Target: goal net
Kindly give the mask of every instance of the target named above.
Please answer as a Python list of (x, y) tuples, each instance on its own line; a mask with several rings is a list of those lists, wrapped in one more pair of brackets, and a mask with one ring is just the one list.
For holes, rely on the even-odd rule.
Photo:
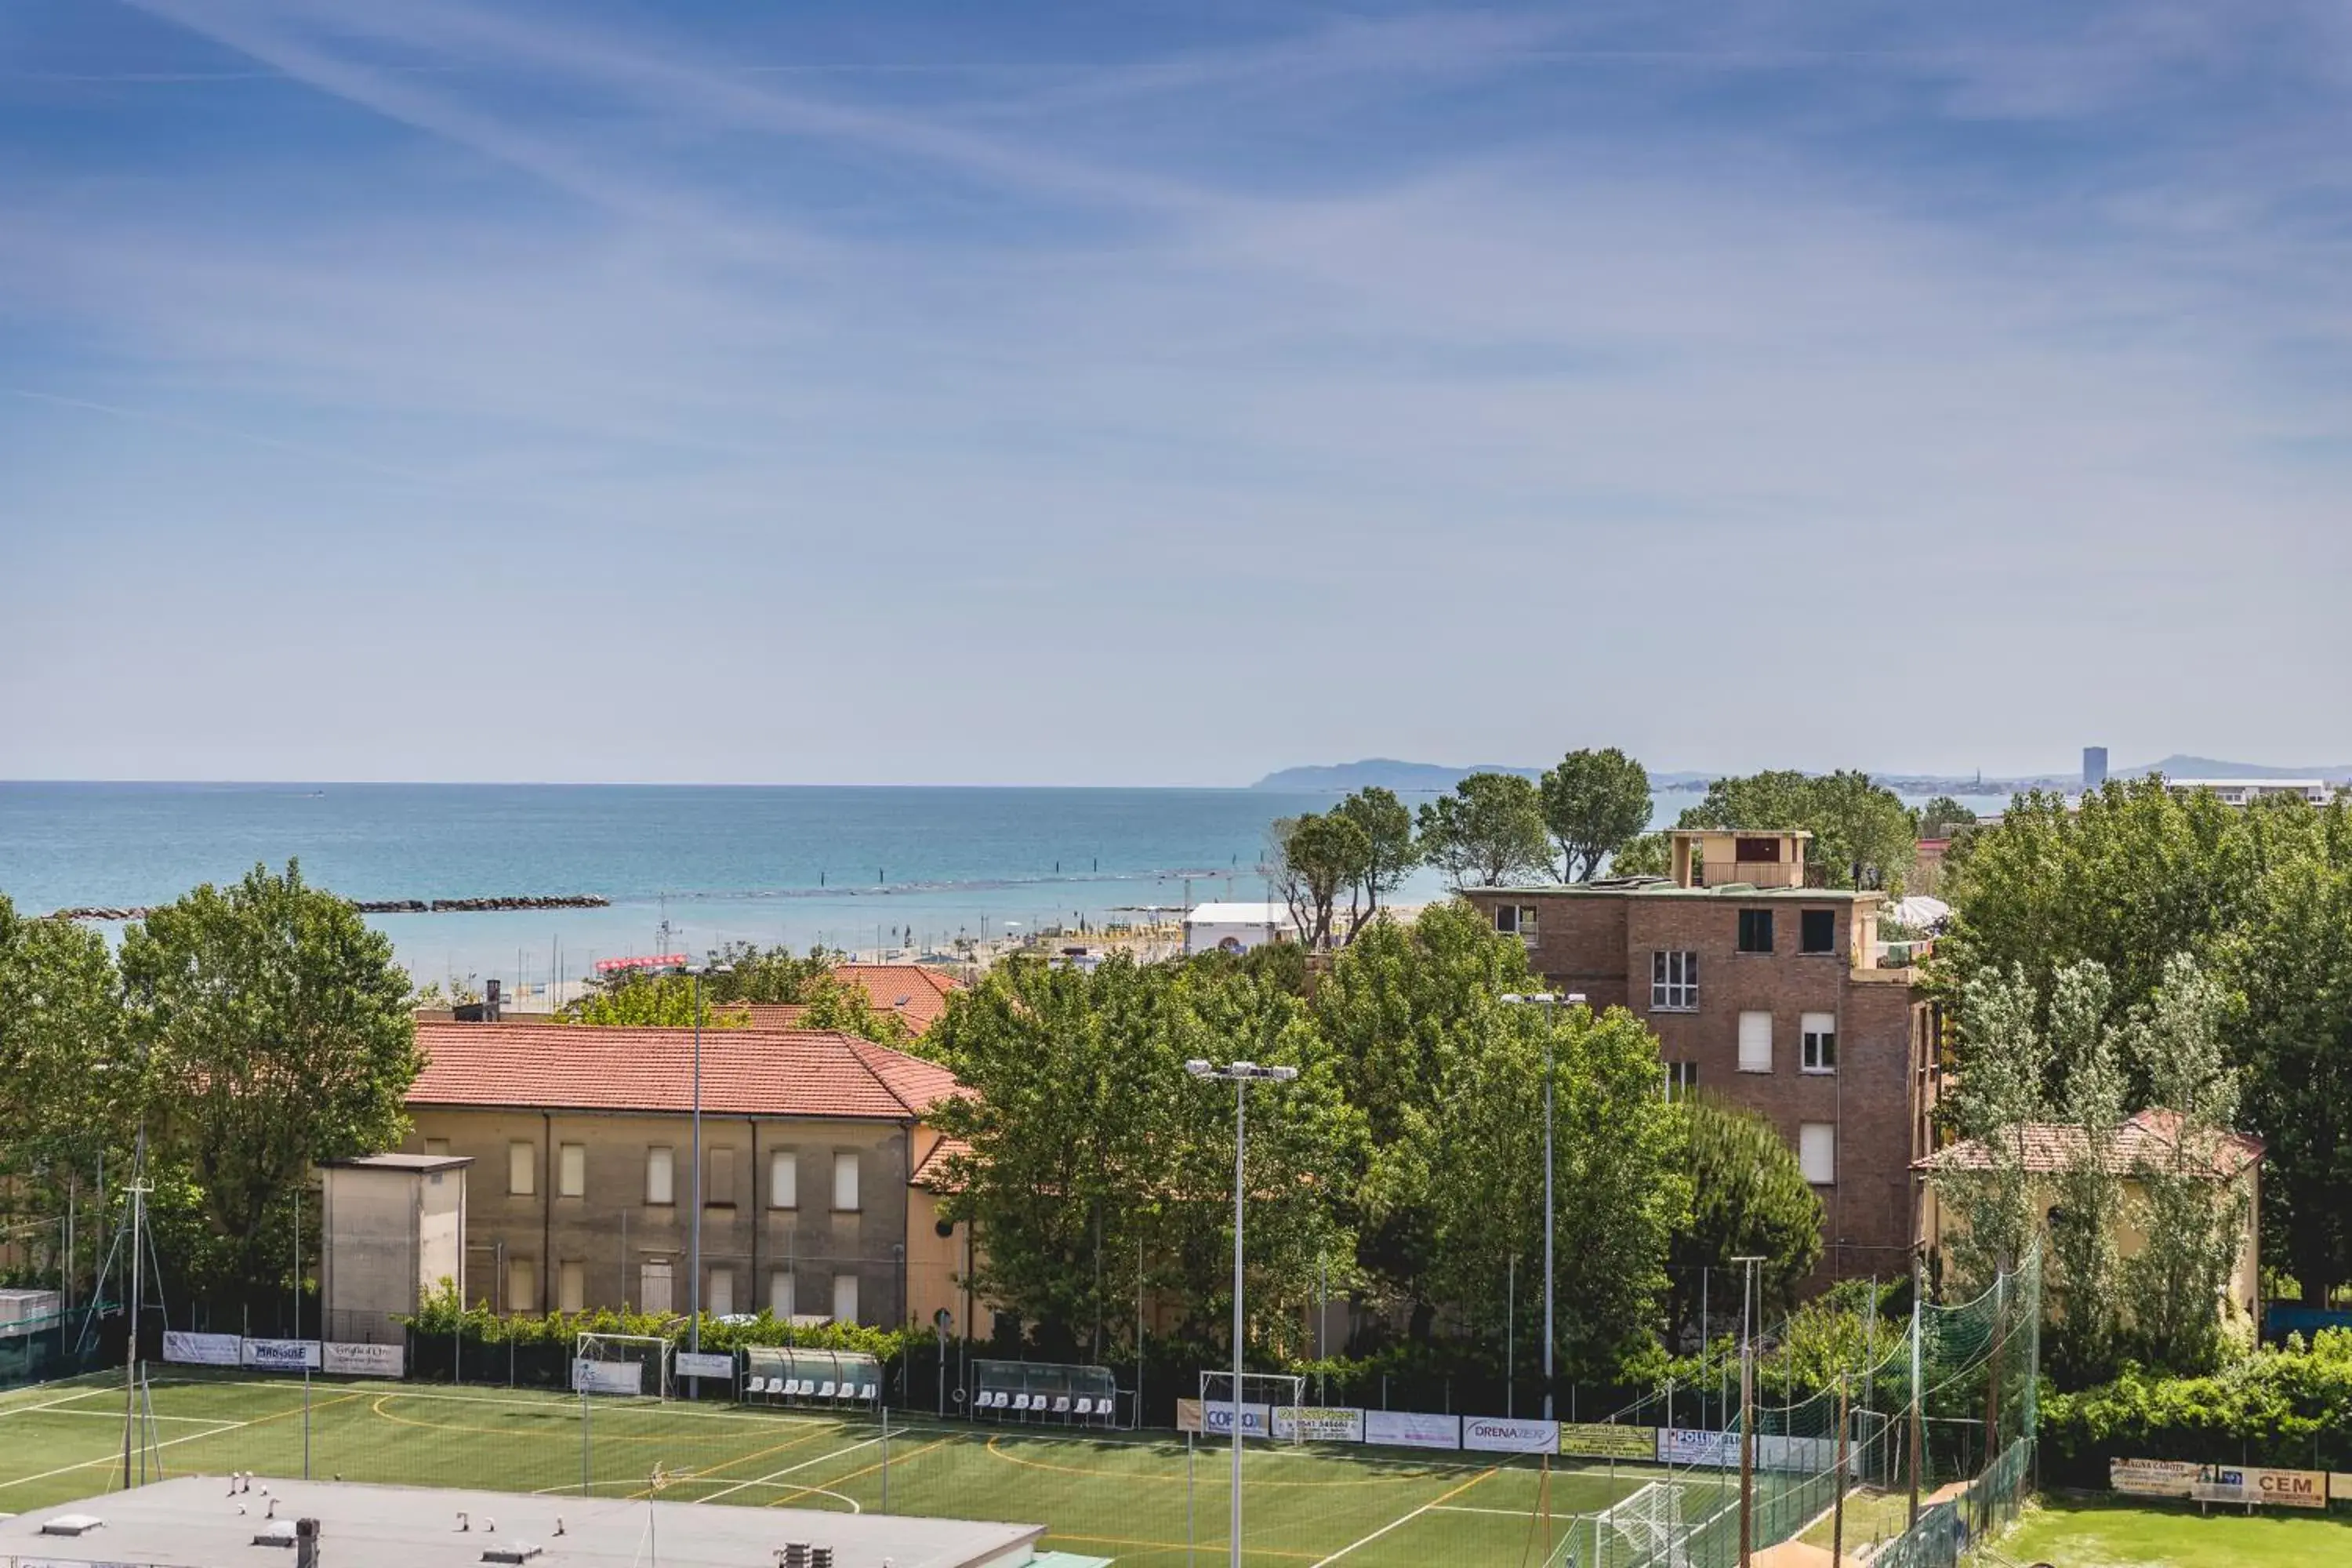
[(629, 1397), (669, 1398), (673, 1393), (671, 1342), (660, 1337), (591, 1332), (582, 1332), (576, 1340), (572, 1363), (572, 1389), (580, 1394)]
[(1235, 1411), (1238, 1406), (1243, 1437), (1275, 1438), (1293, 1442), (1301, 1441), (1301, 1426), (1292, 1415), (1303, 1405), (1307, 1379), (1303, 1375), (1247, 1373), (1241, 1374), (1237, 1398), (1234, 1373), (1203, 1371), (1199, 1374), (1203, 1430), (1210, 1436), (1231, 1436)]

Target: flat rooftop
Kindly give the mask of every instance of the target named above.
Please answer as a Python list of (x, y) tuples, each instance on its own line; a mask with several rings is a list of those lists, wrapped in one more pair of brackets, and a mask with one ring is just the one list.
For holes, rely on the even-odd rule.
[(1762, 887), (1738, 882), (1687, 888), (1665, 879), (1617, 880), (1603, 879), (1592, 883), (1545, 883), (1504, 887), (1471, 887), (1461, 889), (1464, 896), (1532, 896), (1589, 898), (1657, 898), (1760, 900), (1822, 903), (1885, 899), (1881, 890), (1825, 888)]
[[(788, 1541), (831, 1546), (839, 1568), (1021, 1568), (1036, 1561), (1044, 1526), (807, 1510), (257, 1479), (249, 1492), (231, 1497), (227, 1480), (215, 1477), (185, 1477), (0, 1519), (0, 1561), (125, 1568), (294, 1568), (293, 1546), (254, 1543), (274, 1500), (277, 1522), (306, 1517), (320, 1521), (319, 1568), (466, 1568), (513, 1559), (484, 1553), (535, 1546), (529, 1568), (626, 1568), (645, 1562), (649, 1521), (668, 1568), (774, 1568)], [(93, 1516), (102, 1522), (80, 1534), (44, 1534), (43, 1524), (71, 1515)]]

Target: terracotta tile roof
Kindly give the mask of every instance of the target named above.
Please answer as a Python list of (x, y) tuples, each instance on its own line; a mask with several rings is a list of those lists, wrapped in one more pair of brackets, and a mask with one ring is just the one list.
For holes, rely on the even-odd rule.
[[(682, 1028), (611, 1028), (530, 1023), (471, 1024), (419, 1023), (416, 1040), (426, 1064), (407, 1095), (411, 1105), (687, 1112), (692, 1106), (692, 1031)], [(960, 1085), (945, 1069), (863, 1040), (830, 1032), (734, 1028), (702, 1031), (702, 1106), (708, 1113), (852, 1120), (912, 1121)]]
[(959, 981), (940, 970), (921, 965), (845, 963), (833, 965), (832, 973), (844, 983), (863, 985), (876, 1009), (897, 1012), (916, 1035), (924, 1032), (945, 1013), (949, 997), (961, 988)]
[(910, 1184), (936, 1192), (960, 1191), (961, 1184), (951, 1176), (947, 1168), (953, 1159), (972, 1154), (971, 1147), (961, 1138), (940, 1137), (919, 1163), (909, 1180)]
[[(2178, 1141), (2180, 1115), (2166, 1109), (2137, 1112), (2119, 1127), (2108, 1154), (2109, 1170), (2122, 1175), (2142, 1163), (2160, 1163), (2168, 1159)], [(2024, 1169), (2036, 1173), (2057, 1173), (2077, 1158), (2084, 1142), (2080, 1128), (2066, 1124), (2034, 1122), (2018, 1128)], [(2261, 1159), (2266, 1150), (2263, 1141), (2247, 1133), (2227, 1135), (2215, 1155), (2212, 1173), (2217, 1179), (2229, 1179)], [(1981, 1141), (1961, 1142), (1915, 1162), (1914, 1168), (1925, 1171), (1990, 1169), (1990, 1152)]]
[(796, 1029), (808, 1009), (804, 1004), (745, 1003), (735, 1005), (749, 1015), (753, 1027), (767, 1029)]

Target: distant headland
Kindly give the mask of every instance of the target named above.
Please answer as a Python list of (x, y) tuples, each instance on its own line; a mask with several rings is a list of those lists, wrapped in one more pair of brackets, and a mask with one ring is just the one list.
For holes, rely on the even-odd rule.
[[(1249, 787), (1268, 792), (1343, 794), (1368, 787), (1385, 788), (1399, 793), (1443, 794), (1472, 773), (1492, 772), (1539, 777), (1543, 767), (1511, 764), (1450, 765), (1380, 757), (1349, 763), (1287, 767), (1266, 774)], [(2289, 767), (2272, 766), (2175, 753), (2153, 763), (2112, 769), (2112, 776), (2126, 777), (2158, 773), (2173, 778), (2213, 779), (2320, 778), (2335, 781), (2352, 779), (2352, 763)], [(2014, 794), (2037, 789), (2079, 789), (2080, 773), (2054, 772), (2042, 774), (2000, 776), (1894, 773), (1874, 773), (1878, 782), (1905, 794)], [(1653, 791), (1702, 791), (1724, 771), (1653, 772), (1649, 776)]]

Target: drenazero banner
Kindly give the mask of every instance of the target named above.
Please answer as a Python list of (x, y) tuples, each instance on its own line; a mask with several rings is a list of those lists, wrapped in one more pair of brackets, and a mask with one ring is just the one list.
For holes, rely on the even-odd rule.
[(1296, 1439), (1310, 1441), (1362, 1442), (1365, 1413), (1358, 1407), (1275, 1406), (1272, 1411), (1273, 1435), (1278, 1439)]
[(1657, 1427), (1599, 1423), (1565, 1423), (1560, 1425), (1559, 1453), (1566, 1456), (1649, 1461), (1657, 1458)]
[(167, 1363), (235, 1367), (242, 1364), (240, 1351), (242, 1341), (238, 1335), (199, 1333), (166, 1330), (163, 1338), (164, 1359)]
[(1462, 1421), (1462, 1447), (1467, 1450), (1515, 1453), (1557, 1453), (1560, 1436), (1557, 1421), (1503, 1417), (1470, 1416)]
[(380, 1343), (351, 1343), (326, 1342), (321, 1346), (321, 1368), (330, 1374), (399, 1378), (404, 1374), (404, 1347), (400, 1344)]
[(252, 1369), (296, 1372), (319, 1369), (321, 1363), (320, 1342), (247, 1338), (242, 1341), (243, 1365)]
[(1423, 1413), (1379, 1411), (1365, 1411), (1364, 1441), (1370, 1444), (1423, 1448), (1458, 1449), (1461, 1446), (1461, 1417)]

